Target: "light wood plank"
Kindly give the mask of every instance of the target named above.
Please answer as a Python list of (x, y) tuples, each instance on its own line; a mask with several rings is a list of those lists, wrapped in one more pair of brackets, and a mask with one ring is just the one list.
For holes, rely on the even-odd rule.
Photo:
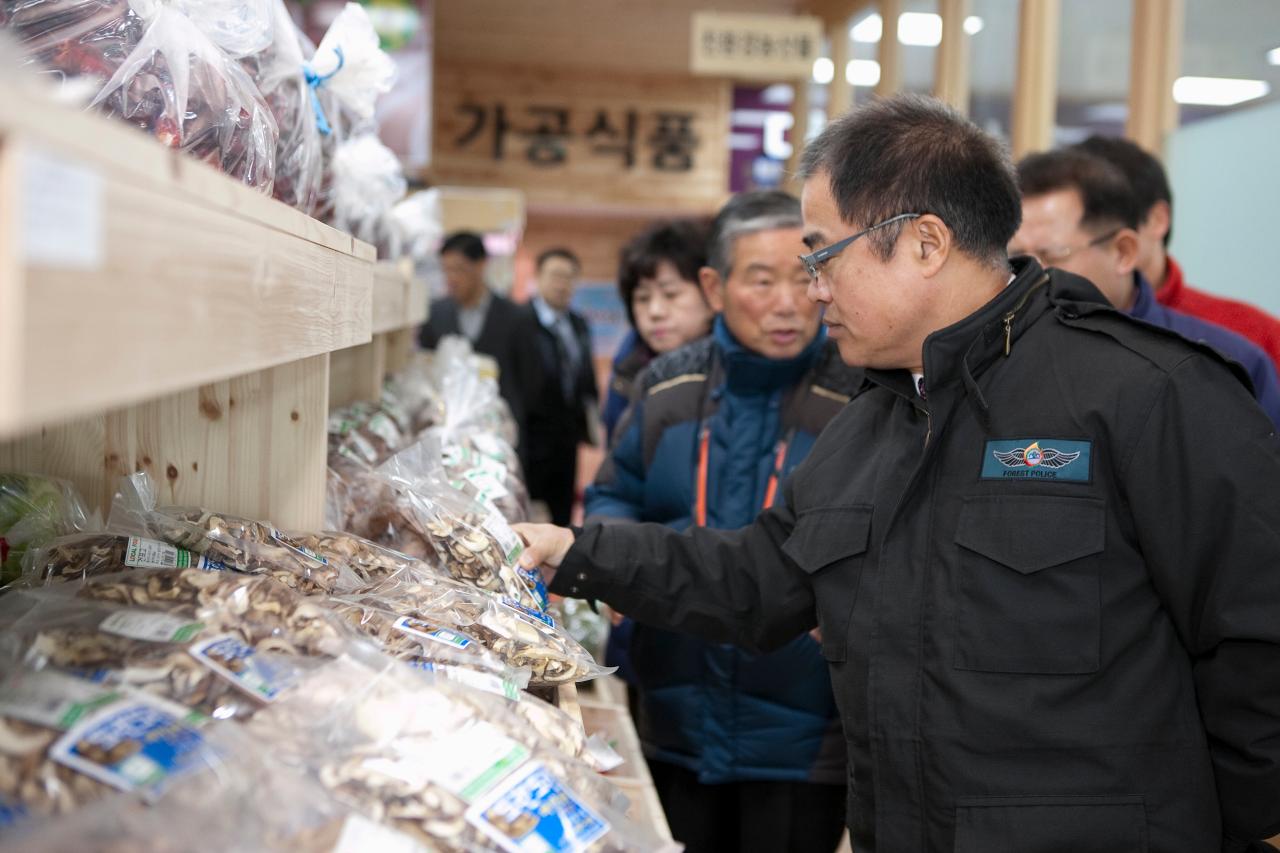
[(1133, 12), (1130, 79), (1126, 136), (1158, 156), (1162, 156), (1166, 137), (1178, 126), (1179, 106), (1173, 99), (1172, 87), (1179, 73), (1185, 16), (1185, 0), (1134, 0)]
[(887, 97), (899, 93), (902, 87), (901, 45), (897, 37), (898, 22), (902, 9), (901, 0), (879, 0), (878, 5), (882, 22), (882, 35), (877, 47), (877, 60), (880, 66), (880, 79), (874, 91), (878, 97)]
[(381, 398), (381, 390), (387, 371), (387, 338), (389, 333), (375, 335), (369, 343), (331, 353), (330, 364), (329, 391), (330, 404), (335, 408), (346, 406), (357, 402), (378, 402)]
[(1051, 147), (1056, 114), (1060, 13), (1060, 0), (1021, 0), (1019, 21), (1018, 61), (1011, 120), (1012, 152), (1015, 158)]
[(970, 96), (970, 38), (964, 29), (964, 22), (971, 10), (971, 0), (938, 0), (938, 11), (942, 20), (943, 30), (935, 67), (934, 95), (963, 114), (968, 114)]

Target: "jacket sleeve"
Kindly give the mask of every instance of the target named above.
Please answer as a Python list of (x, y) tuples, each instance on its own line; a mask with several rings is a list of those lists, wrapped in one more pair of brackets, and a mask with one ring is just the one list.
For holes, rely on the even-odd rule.
[(643, 448), (643, 403), (638, 398), (623, 415), (618, 424), (618, 430), (593, 484), (586, 489), (584, 512), (588, 519), (618, 519), (638, 521), (643, 517), (646, 475)]
[(555, 577), (550, 591), (571, 597), (598, 598), (641, 623), (700, 636), (714, 642), (727, 642), (761, 652), (778, 648), (817, 625), (812, 589), (802, 571), (781, 549), (794, 525), (794, 516), (784, 505), (763, 512), (751, 526), (732, 531), (693, 528), (681, 533), (656, 523), (591, 525), (581, 532)]
[(1222, 365), (1194, 356), (1170, 372), (1164, 392), (1158, 396), (1120, 474), (1152, 580), (1191, 657), (1198, 701), (1214, 764), (1225, 836), (1254, 841), (1280, 833), (1280, 498), (1280, 438), (1241, 386)]

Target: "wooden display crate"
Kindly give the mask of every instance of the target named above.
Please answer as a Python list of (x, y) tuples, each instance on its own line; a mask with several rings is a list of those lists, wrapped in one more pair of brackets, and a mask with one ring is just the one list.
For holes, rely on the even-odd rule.
[(386, 376), (404, 365), (413, 350), (417, 331), (428, 317), (428, 296), (426, 282), (414, 276), (411, 263), (406, 259), (400, 261), (381, 261), (375, 266), (372, 299), (372, 339), (368, 342), (332, 353), (330, 383), (330, 408), (336, 408), (360, 401), (375, 402), (380, 399), (382, 386)]
[(582, 722), (588, 735), (599, 734), (616, 750), (625, 762), (617, 768), (605, 775), (607, 779), (625, 793), (630, 801), (628, 817), (649, 828), (662, 839), (670, 841), (672, 837), (665, 815), (647, 766), (636, 730), (624, 702), (619, 705), (588, 699), (580, 699), (579, 703)]

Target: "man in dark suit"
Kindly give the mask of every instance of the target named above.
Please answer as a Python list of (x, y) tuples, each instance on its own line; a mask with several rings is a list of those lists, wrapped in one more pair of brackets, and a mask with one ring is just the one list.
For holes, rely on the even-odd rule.
[(553, 248), (542, 253), (537, 260), (538, 293), (524, 310), (538, 329), (541, 371), (544, 378), (540, 393), (530, 407), (528, 425), (528, 464), (526, 477), (531, 498), (547, 502), (554, 523), (569, 524), (575, 494), (578, 443), (593, 441), (591, 423), (596, 415), (598, 396), (588, 325), (582, 316), (568, 309), (581, 267), (576, 255), (564, 248)]
[(476, 233), (461, 231), (450, 235), (441, 246), (440, 255), (448, 296), (432, 303), (428, 322), (420, 330), (419, 341), (424, 348), (434, 349), (441, 337), (451, 334), (468, 337), (476, 352), (493, 357), (498, 364), (500, 393), (508, 404), (519, 428), (522, 458), (526, 461), (528, 412), (532, 401), (537, 397), (542, 381), (538, 348), (538, 325), (522, 308), (490, 290), (485, 280), (487, 254), (482, 239)]

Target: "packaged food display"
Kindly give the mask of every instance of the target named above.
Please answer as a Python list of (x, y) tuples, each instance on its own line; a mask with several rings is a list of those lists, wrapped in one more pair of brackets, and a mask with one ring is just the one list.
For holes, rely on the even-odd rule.
[(10, 583), (21, 574), (23, 560), (29, 549), (46, 543), (55, 538), (97, 527), (100, 521), (89, 514), (82, 500), (70, 483), (54, 478), (33, 474), (0, 474), (0, 585)]

